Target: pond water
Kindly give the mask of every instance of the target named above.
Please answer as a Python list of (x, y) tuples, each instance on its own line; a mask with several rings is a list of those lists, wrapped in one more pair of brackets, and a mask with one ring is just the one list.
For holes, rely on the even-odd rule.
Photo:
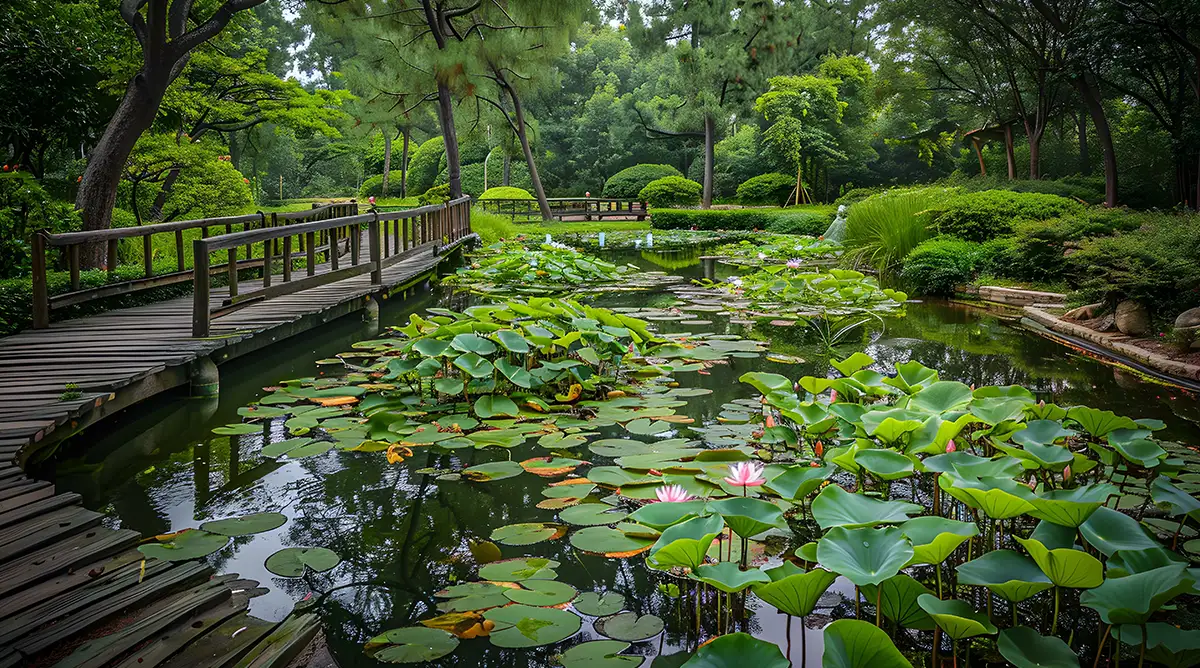
[[(263, 583), (271, 591), (252, 601), (252, 614), (278, 620), (306, 597), (316, 601), (334, 657), (341, 666), (377, 665), (361, 647), (372, 636), (431, 615), (435, 591), (476, 576), (469, 540), (486, 540), (495, 528), (514, 523), (550, 521), (554, 512), (536, 508), (547, 480), (528, 474), (484, 484), (439, 481), (419, 469), (456, 469), (498, 459), (518, 460), (548, 454), (532, 440), (514, 449), (440, 451), (420, 447), (409, 461), (389, 466), (381, 453), (331, 451), (306, 459), (277, 461), (259, 456), (264, 435), (212, 436), (210, 429), (240, 420), (236, 410), (269, 393), (262, 389), (284, 379), (320, 375), (332, 368), (315, 364), (377, 333), (347, 319), (223, 366), (220, 399), (198, 400), (169, 396), (150, 401), (67, 442), (34, 473), (55, 480), (59, 490), (80, 492), (87, 507), (108, 513), (108, 523), (152, 536), (195, 526), (207, 520), (264, 511), (282, 511), (289, 521), (273, 531), (234, 539), (231, 545), (206, 559), (220, 572), (235, 572)], [(883, 373), (893, 372), (895, 364), (914, 359), (941, 372), (941, 379), (980, 385), (1023, 385), (1050, 404), (1083, 404), (1139, 418), (1159, 418), (1168, 425), (1161, 438), (1200, 443), (1200, 403), (1194, 395), (1173, 387), (1151, 383), (1046, 340), (977, 309), (948, 303), (911, 303), (907, 315), (858, 342)], [(624, 595), (627, 609), (663, 618), (667, 632), (628, 651), (643, 655), (669, 655), (694, 648), (696, 641), (689, 598), (671, 599), (658, 586), (665, 578), (643, 566), (641, 558), (613, 559), (579, 553), (565, 540), (553, 540), (523, 547), (503, 547), (504, 556), (542, 556), (559, 561), (558, 579), (582, 591), (614, 591)], [(797, 365), (743, 357), (677, 378), (683, 386), (712, 390), (677, 410), (700, 424), (713, 424), (729, 402), (755, 397), (756, 391), (736, 379), (746, 371), (771, 371), (793, 377), (832, 374), (828, 362), (792, 330), (777, 327), (768, 333), (772, 350), (805, 359)], [(501, 650), (482, 640), (464, 642), (437, 666), (547, 666), (566, 644), (522, 650)], [(342, 563), (332, 570), (299, 578), (278, 578), (263, 567), (266, 557), (287, 546), (323, 546), (341, 555)], [(838, 582), (809, 621), (807, 665), (820, 666), (820, 629), (831, 616), (853, 615), (853, 587)], [(785, 646), (787, 617), (749, 596), (747, 614), (735, 624), (757, 636)], [(698, 252), (626, 253), (619, 258), (647, 269), (698, 278)], [(381, 317), (385, 325), (405, 322), (409, 314), (436, 304), (461, 309), (464, 299), (436, 291), (414, 302), (387, 304)], [(598, 305), (627, 306), (665, 297), (637, 292), (601, 295)], [(665, 331), (745, 331), (716, 317), (709, 326), (658, 322)], [(791, 628), (793, 662), (801, 664), (799, 624)], [(598, 637), (585, 617), (583, 634), (568, 642)], [(601, 428), (599, 438), (621, 437), (623, 428)], [(716, 630), (713, 614), (704, 616), (706, 636)], [(654, 666), (680, 665), (665, 658)]]

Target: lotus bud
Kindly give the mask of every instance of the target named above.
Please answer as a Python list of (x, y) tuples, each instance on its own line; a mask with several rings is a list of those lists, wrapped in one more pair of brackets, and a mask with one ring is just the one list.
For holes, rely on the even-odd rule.
[(950, 439), (947, 444), (945, 450), (946, 453), (951, 453), (956, 451), (957, 449), (953, 439)]
[(1064, 481), (1070, 480), (1072, 473), (1070, 465), (1067, 465), (1063, 471), (1063, 477)]
[(836, 402), (838, 397), (838, 394), (836, 390), (831, 390), (830, 402), (831, 404)]
[(815, 455), (819, 458), (823, 456), (823, 443), (819, 440), (814, 443), (814, 451)]
[(765, 418), (765, 426), (768, 428), (774, 428), (776, 425), (774, 418), (772, 414), (768, 414)]

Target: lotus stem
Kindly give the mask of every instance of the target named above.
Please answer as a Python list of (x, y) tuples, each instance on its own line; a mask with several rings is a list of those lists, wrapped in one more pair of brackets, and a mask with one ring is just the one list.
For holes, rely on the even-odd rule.
[(785, 629), (786, 647), (786, 657), (789, 662), (791, 661), (791, 629), (792, 617), (789, 613), (787, 616)]
[(1102, 655), (1104, 647), (1111, 630), (1111, 624), (1106, 626), (1104, 633), (1098, 646), (1095, 659), (1093, 664), (1093, 668), (1097, 668)]
[(1059, 587), (1055, 585), (1054, 590), (1054, 603), (1051, 635), (1056, 635), (1057, 625), (1059, 613), (1059, 606), (1060, 602)]
[(1018, 606), (1015, 601), (1011, 602), (1012, 624), (1014, 628), (1019, 625), (1018, 620)]
[(876, 618), (875, 623), (877, 627), (881, 627), (881, 604), (882, 582), (876, 585), (877, 589), (876, 606)]
[(1138, 668), (1143, 668), (1148, 641), (1147, 627), (1144, 622), (1141, 626), (1141, 642), (1140, 646)]
[(801, 643), (802, 659), (801, 664), (802, 668), (805, 668), (807, 663), (806, 638), (806, 625), (805, 621), (806, 617), (802, 616), (801, 619)]
[(941, 568), (941, 563), (937, 564), (934, 564), (937, 586), (938, 594), (938, 598), (941, 599), (943, 598), (943, 590)]
[(939, 668), (940, 635), (940, 627), (935, 625), (932, 653), (933, 657), (933, 668)]
[(856, 584), (855, 589), (855, 619), (862, 621), (861, 620), (861, 612), (860, 612), (861, 594), (860, 589)]
[(952, 639), (952, 654), (953, 664), (954, 668), (957, 668), (958, 664), (957, 663), (957, 640)]
[(1188, 516), (1185, 512), (1181, 517), (1179, 524), (1173, 536), (1171, 549), (1176, 551), (1179, 537), (1186, 521)]
[(696, 613), (696, 624), (697, 642), (699, 645), (701, 626), (701, 583), (697, 582), (695, 587)]

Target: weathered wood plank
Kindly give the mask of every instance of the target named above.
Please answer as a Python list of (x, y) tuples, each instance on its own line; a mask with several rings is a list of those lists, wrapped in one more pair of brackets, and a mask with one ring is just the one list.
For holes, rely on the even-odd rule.
[(138, 533), (128, 530), (115, 531), (99, 528), (92, 532), (88, 532), (74, 536), (31, 554), (22, 559), (0, 566), (0, 598), (32, 584), (61, 574), (105, 556), (127, 549), (136, 544), (139, 537)]
[[(138, 648), (120, 663), (115, 668), (156, 668), (181, 651), (191, 643), (217, 628), (224, 622), (234, 616), (246, 611), (250, 598), (246, 593), (234, 593), (228, 599), (209, 609), (193, 615), (160, 634), (151, 642)], [(201, 644), (208, 642), (208, 638), (202, 638)]]
[(73, 534), (80, 532), (98, 525), (103, 516), (78, 506), (71, 506), (0, 530), (0, 563), (4, 562)]
[(224, 622), (203, 637), (202, 642), (193, 643), (163, 664), (165, 668), (223, 668), (235, 662), (247, 651), (276, 628), (276, 624), (259, 619), (245, 613), (241, 613)]
[[(95, 560), (70, 569), (57, 576), (40, 583), (28, 586), (0, 600), (0, 620), (5, 619), (21, 611), (55, 598), (78, 587), (82, 587), (131, 564), (138, 561), (138, 568), (143, 557), (137, 550), (131, 549), (112, 557), (101, 555)], [(135, 536), (131, 542), (137, 541)]]
[(236, 664), (236, 668), (285, 668), (308, 644), (315, 636), (320, 627), (319, 618), (314, 614), (292, 615), (274, 631), (261, 641), (240, 661)]

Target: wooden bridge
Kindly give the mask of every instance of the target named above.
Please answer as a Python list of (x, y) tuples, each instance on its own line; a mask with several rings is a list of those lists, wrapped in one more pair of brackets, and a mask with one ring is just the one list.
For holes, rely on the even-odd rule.
[[(0, 340), (0, 667), (36, 666), (148, 668), (154, 666), (287, 666), (320, 630), (315, 615), (298, 613), (277, 624), (247, 615), (249, 599), (263, 592), (257, 583), (215, 573), (202, 563), (144, 560), (135, 548), (142, 538), (135, 532), (101, 527), (102, 514), (83, 508), (76, 493), (58, 493), (50, 483), (27, 479), (21, 465), (33, 451), (66, 437), (101, 418), (159, 392), (187, 384), (200, 394), (216, 391), (216, 365), (350, 313), (378, 308), (378, 300), (425, 282), (449, 251), (476, 238), (470, 231), (470, 199), (391, 213), (359, 212), (356, 203), (338, 203), (303, 212), (188, 221), (113, 230), (37, 236), (34, 243), (34, 329)], [(191, 282), (192, 295), (55, 322), (49, 316), (116, 296)], [(81, 258), (97, 243), (107, 250), (109, 282), (85, 288)], [(141, 246), (142, 275), (116, 281), (121, 252)], [(65, 264), (70, 290), (51, 296), (49, 265)], [(156, 235), (173, 238), (174, 257), (155, 263)], [(214, 253), (225, 257), (221, 265), (210, 262)]]
[[(623, 220), (645, 220), (649, 214), (647, 204), (641, 201), (610, 198), (547, 198), (553, 219), (561, 221)], [(485, 211), (509, 216), (513, 220), (541, 220), (542, 216), (537, 199), (490, 199), (478, 201), (478, 206)]]

